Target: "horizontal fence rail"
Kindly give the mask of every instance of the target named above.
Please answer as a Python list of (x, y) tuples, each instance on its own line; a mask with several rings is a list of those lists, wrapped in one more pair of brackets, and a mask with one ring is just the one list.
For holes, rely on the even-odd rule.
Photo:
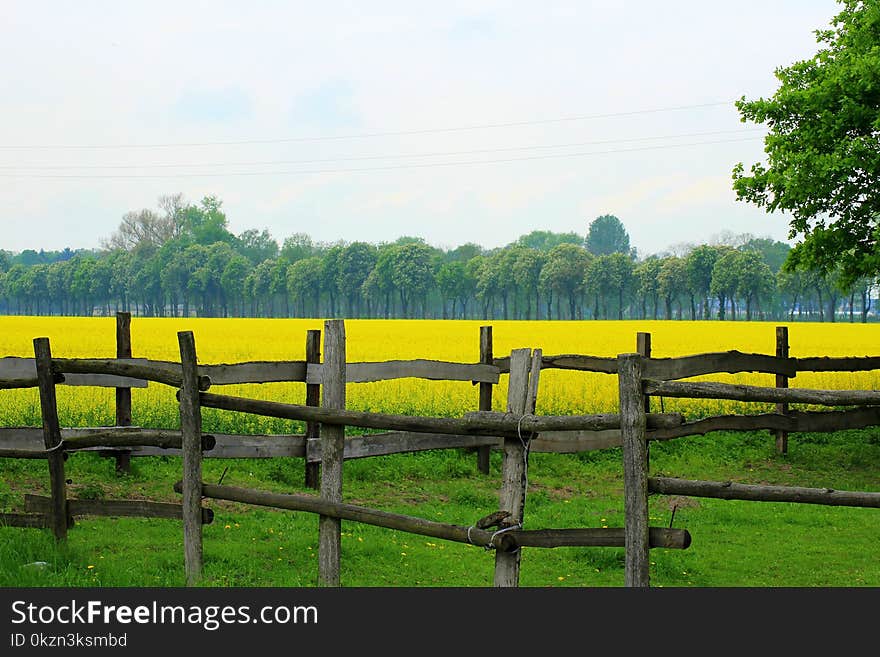
[[(78, 373), (71, 371), (68, 375), (58, 378), (55, 383), (74, 386), (117, 387), (127, 387), (140, 388), (147, 387), (147, 382), (141, 378), (131, 377), (108, 371), (95, 372), (89, 371)], [(5, 357), (0, 359), (0, 388), (29, 387), (37, 387), (36, 372), (36, 363), (35, 358)], [(146, 359), (120, 359), (119, 363), (131, 365), (142, 365), (146, 363)]]
[[(167, 453), (163, 450), (181, 449), (181, 432), (173, 430), (142, 429), (138, 427), (111, 427), (62, 429), (60, 444), (51, 450), (47, 450), (42, 440), (42, 429), (26, 427), (0, 428), (0, 443), (6, 447), (0, 448), (0, 457), (33, 458), (47, 458), (50, 453), (57, 450), (66, 451), (94, 451), (117, 448), (155, 448), (161, 452), (153, 451), (151, 455)], [(216, 446), (216, 438), (212, 435), (204, 434), (202, 438), (202, 450), (210, 451)]]
[[(73, 516), (134, 517), (159, 518), (182, 520), (182, 505), (171, 503), (162, 503), (143, 500), (96, 500), (68, 499), (68, 515)], [(46, 514), (51, 511), (51, 501), (49, 497), (27, 494), (24, 498), (26, 511), (30, 512)], [(214, 510), (205, 507), (202, 511), (202, 524), (212, 524), (214, 517)]]
[[(492, 531), (475, 526), (464, 526), (440, 522), (373, 509), (357, 505), (330, 501), (311, 495), (275, 493), (231, 486), (202, 483), (203, 497), (296, 511), (302, 511), (457, 542), (492, 548), (505, 552), (511, 552), (523, 547), (624, 547), (624, 531), (620, 528), (561, 529)], [(687, 530), (664, 528), (651, 528), (651, 547), (685, 549), (691, 545), (691, 538)], [(179, 494), (183, 488), (179, 481), (174, 487)]]
[(880, 391), (850, 390), (818, 390), (802, 388), (773, 388), (757, 386), (708, 382), (688, 382), (643, 380), (643, 389), (645, 394), (668, 397), (698, 399), (722, 399), (747, 402), (800, 403), (832, 406), (855, 405), (873, 405), (880, 404)]
[[(668, 381), (712, 374), (754, 372), (794, 377), (800, 372), (850, 372), (880, 369), (880, 357), (833, 357), (781, 358), (770, 355), (729, 351), (668, 358), (646, 358), (642, 369), (646, 378)], [(52, 367), (64, 385), (144, 388), (149, 380), (180, 388), (180, 364), (172, 361), (141, 359), (66, 359), (54, 358)], [(421, 359), (393, 361), (347, 363), (346, 383), (356, 383), (411, 378), (497, 384), (501, 374), (509, 373), (509, 357), (493, 358), (493, 365)], [(251, 361), (231, 364), (200, 364), (197, 371), (203, 378), (200, 388), (206, 390), (212, 385), (288, 382), (302, 382), (319, 385), (323, 382), (323, 364), (300, 361)], [(559, 369), (610, 374), (616, 374), (617, 357), (565, 354), (542, 356), (542, 369)], [(0, 357), (0, 389), (36, 387), (34, 358)]]
[[(346, 362), (346, 383), (372, 382), (405, 378), (418, 378), (442, 381), (465, 381), (477, 383), (498, 383), (501, 371), (497, 366), (477, 363), (473, 364), (456, 362), (416, 359), (416, 360), (372, 362)], [(322, 384), (324, 376), (323, 364), (308, 364), (306, 382), (310, 384)]]
[[(70, 374), (107, 374), (126, 377), (126, 381), (144, 380), (165, 384), (179, 389), (183, 383), (179, 365), (175, 371), (162, 361), (158, 361), (117, 359), (85, 359), (53, 358), (52, 367), (54, 373), (63, 374), (66, 380)], [(204, 376), (199, 386), (207, 390), (210, 386), (210, 380)], [(132, 387), (125, 383), (123, 387)]]
[(823, 372), (847, 372), (868, 371), (880, 369), (880, 357), (876, 356), (868, 356), (864, 357), (803, 357), (796, 359), (798, 371)]
[(655, 477), (648, 477), (649, 492), (673, 495), (681, 495), (735, 500), (806, 503), (823, 505), (880, 508), (880, 493), (873, 492), (841, 491), (828, 488), (810, 488), (786, 486), (754, 485), (729, 482), (718, 482)]
[[(384, 429), (425, 433), (431, 433), (520, 437), (526, 434), (567, 430), (596, 430), (615, 429), (620, 427), (620, 416), (615, 414), (556, 416), (515, 415), (491, 412), (471, 412), (461, 418), (421, 417), (393, 414), (376, 413), (289, 404), (203, 392), (199, 395), (201, 405), (205, 407), (301, 421), (311, 421), (334, 425), (344, 425), (375, 429)], [(674, 426), (682, 423), (684, 419), (680, 413), (648, 414), (648, 426), (652, 428)]]
[(789, 411), (784, 414), (728, 415), (712, 417), (684, 423), (680, 426), (648, 431), (648, 440), (664, 440), (695, 435), (703, 435), (715, 431), (748, 431), (769, 430), (774, 431), (823, 433), (854, 429), (861, 429), (880, 425), (880, 407), (865, 407), (841, 411)]
[(718, 373), (732, 373), (754, 372), (795, 376), (797, 371), (797, 362), (793, 359), (786, 359), (764, 354), (745, 353), (734, 351), (700, 354), (671, 358), (646, 358), (643, 367), (643, 375), (647, 378), (666, 379), (679, 379)]
[[(306, 361), (249, 361), (230, 364), (198, 364), (197, 369), (199, 375), (208, 378), (212, 385), (227, 385), (238, 384), (288, 382), (304, 382), (306, 378)], [(164, 368), (169, 372), (179, 374), (182, 364), (170, 361), (151, 361), (152, 365)]]
[[(752, 372), (781, 375), (794, 378), (800, 372), (847, 372), (868, 371), (880, 369), (880, 357), (875, 356), (857, 357), (815, 357), (785, 358), (766, 354), (750, 353), (732, 350), (724, 352), (714, 352), (667, 358), (645, 358), (643, 371), (646, 378), (672, 380), (721, 373), (730, 374)], [(611, 374), (617, 374), (617, 358), (586, 355), (564, 354), (560, 355), (546, 355), (542, 357), (542, 369), (560, 369)], [(492, 360), (502, 373), (509, 373), (510, 361), (509, 356)]]
[[(617, 358), (585, 355), (566, 354), (562, 355), (541, 356), (541, 369), (562, 369), (613, 374), (617, 374)], [(502, 373), (510, 373), (510, 357), (502, 357), (493, 359), (494, 365), (499, 368)]]

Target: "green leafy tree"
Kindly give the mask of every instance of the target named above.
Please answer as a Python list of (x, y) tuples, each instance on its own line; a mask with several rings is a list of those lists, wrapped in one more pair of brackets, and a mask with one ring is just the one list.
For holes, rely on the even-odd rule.
[(825, 321), (836, 322), (838, 305), (846, 284), (842, 269), (833, 269), (827, 272), (819, 270), (814, 271), (810, 279), (819, 299), (820, 321)]
[(752, 238), (742, 245), (741, 250), (746, 251), (755, 251), (759, 253), (772, 272), (774, 274), (780, 270), (786, 262), (792, 247), (786, 243), (768, 238)]
[(252, 306), (251, 315), (271, 317), (273, 312), (272, 305), (272, 289), (275, 261), (270, 258), (260, 263), (250, 271), (245, 282), (245, 294), (250, 298)]
[(745, 302), (746, 310), (746, 320), (750, 321), (752, 317), (753, 305), (762, 298), (769, 298), (775, 288), (775, 280), (772, 272), (760, 253), (751, 250), (738, 252), (736, 273), (737, 277), (737, 295)]
[(188, 317), (194, 306), (196, 316), (206, 316), (206, 300), (209, 284), (207, 272), (205, 267), (208, 257), (208, 247), (198, 243), (188, 245), (179, 256), (180, 263), (185, 274), (186, 284), (183, 290), (184, 317)]
[[(597, 309), (601, 306), (603, 319), (607, 319), (609, 315), (609, 301), (616, 301), (618, 320), (623, 318), (625, 303), (625, 298), (632, 290), (635, 281), (634, 264), (627, 254), (619, 253), (613, 253), (596, 257), (589, 265), (583, 278), (585, 287), (595, 295)], [(598, 313), (594, 309), (594, 316)]]
[(446, 306), (447, 301), (451, 301), (451, 319), (457, 319), (457, 307), (460, 303), (461, 311), (461, 317), (466, 317), (467, 301), (474, 293), (476, 286), (476, 281), (469, 273), (467, 263), (459, 260), (454, 260), (442, 264), (436, 274), (436, 283), (443, 300), (443, 319), (447, 318)]
[(483, 319), (489, 319), (490, 311), (500, 291), (501, 283), (499, 279), (500, 269), (498, 265), (497, 254), (483, 256), (478, 256), (469, 261), (475, 274), (476, 282), (476, 294), (483, 306)]
[(241, 317), (245, 315), (245, 305), (244, 301), (245, 293), (245, 281), (252, 267), (250, 260), (242, 254), (234, 254), (226, 263), (220, 276), (220, 285), (225, 300), (233, 315)]
[(800, 316), (803, 311), (806, 288), (804, 277), (802, 273), (796, 270), (790, 270), (783, 268), (778, 271), (776, 275), (776, 287), (779, 292), (781, 306), (787, 313), (788, 320), (793, 321), (796, 310)]
[(182, 211), (183, 217), (183, 233), (188, 239), (197, 244), (208, 245), (219, 241), (233, 244), (237, 241), (235, 237), (228, 229), (228, 219), (222, 209), (222, 201), (214, 196), (205, 196), (198, 205), (189, 205)]
[(267, 230), (259, 231), (255, 229), (249, 229), (238, 235), (235, 241), (235, 248), (237, 252), (244, 256), (254, 265), (258, 264), (264, 260), (277, 258), (279, 254), (279, 246), (277, 242)]
[(739, 286), (739, 278), (737, 269), (742, 252), (732, 249), (728, 247), (720, 250), (712, 270), (712, 275), (710, 283), (710, 291), (718, 300), (719, 320), (725, 320), (728, 302), (730, 303), (732, 319), (736, 320), (736, 296)]
[[(547, 261), (541, 272), (541, 287), (555, 295), (557, 303), (557, 317), (560, 318), (559, 303), (563, 300), (568, 300), (569, 319), (578, 319), (578, 302), (583, 295), (585, 275), (591, 261), (591, 257), (588, 251), (582, 247), (573, 244), (563, 243), (551, 249), (547, 256)], [(550, 308), (548, 304), (548, 317)]]
[(421, 304), (421, 317), (425, 318), (425, 298), (429, 290), (433, 287), (434, 277), (432, 262), (434, 251), (430, 246), (418, 241), (412, 241), (400, 245), (398, 249), (394, 251), (394, 258), (391, 277), (400, 299), (401, 309), (404, 317), (410, 317), (414, 315), (414, 305)]
[(84, 256), (73, 259), (74, 272), (71, 281), (70, 292), (76, 303), (78, 300), (79, 313), (86, 316), (93, 316), (93, 288), (91, 283), (93, 276), (95, 264), (95, 258), (91, 256)]
[(280, 302), (282, 316), (286, 317), (290, 317), (290, 296), (288, 292), (288, 283), (287, 270), (290, 265), (287, 261), (281, 258), (267, 260), (272, 263), (270, 274), (269, 292), (270, 298), (270, 316), (277, 316), (276, 311), (276, 303)]
[(513, 263), (511, 272), (519, 288), (525, 293), (526, 307), (525, 319), (531, 319), (531, 301), (534, 300), (535, 318), (540, 320), (540, 275), (547, 258), (545, 253), (535, 248), (524, 247), (517, 250), (515, 259)]
[(341, 295), (345, 297), (347, 303), (349, 316), (359, 316), (361, 309), (361, 300), (363, 296), (363, 286), (367, 278), (377, 262), (378, 254), (376, 247), (364, 242), (354, 242), (343, 248), (338, 258), (337, 287)]
[(130, 309), (129, 304), (130, 285), (133, 274), (132, 268), (133, 264), (133, 255), (127, 251), (117, 250), (107, 255), (111, 265), (110, 294), (116, 301), (116, 309), (118, 312), (120, 308), (127, 313)]
[(337, 301), (339, 293), (339, 259), (345, 247), (340, 244), (336, 244), (326, 250), (321, 257), (322, 268), (321, 277), (321, 284), (322, 290), (328, 295), (329, 312), (332, 317), (337, 317)]
[(574, 244), (580, 246), (584, 246), (584, 237), (575, 232), (570, 232), (558, 233), (547, 230), (534, 230), (527, 234), (519, 237), (513, 244), (520, 247), (534, 249), (544, 252), (548, 252), (554, 247), (564, 243)]
[(287, 267), (287, 280), (288, 292), (294, 302), (294, 307), (298, 305), (300, 317), (307, 317), (310, 309), (314, 317), (319, 316), (319, 306), (322, 276), (322, 268), (321, 259), (315, 255), (297, 261)]
[(47, 264), (37, 264), (28, 267), (23, 280), (24, 293), (26, 297), (29, 312), (38, 315), (42, 315), (43, 307), (42, 301), (47, 298), (48, 294)]
[(675, 301), (678, 305), (678, 318), (681, 319), (682, 311), (682, 299), (687, 298), (692, 299), (690, 292), (686, 261), (681, 257), (671, 256), (663, 259), (657, 277), (658, 292), (663, 301), (666, 319), (673, 319), (672, 305)]
[[(872, 302), (872, 294), (876, 287), (878, 281), (873, 277), (863, 277), (854, 282), (853, 288), (853, 294), (857, 294), (860, 299), (860, 323), (866, 323), (868, 315), (870, 311)], [(852, 314), (853, 304), (851, 300), (850, 307), (850, 321), (853, 321)]]
[(483, 253), (483, 248), (479, 245), (472, 242), (468, 242), (457, 247), (447, 252), (446, 256), (446, 260), (453, 261), (467, 262), (472, 258)]
[[(724, 251), (724, 247), (701, 245), (692, 250), (686, 257), (686, 266), (690, 288), (699, 300), (700, 314), (703, 319), (708, 319), (710, 314), (711, 302), (709, 297), (712, 293), (711, 288), (714, 266), (720, 254)], [(697, 314), (692, 307), (692, 316)]]
[(659, 276), (663, 263), (661, 259), (655, 256), (650, 256), (635, 266), (634, 272), (638, 294), (641, 304), (641, 317), (646, 319), (648, 301), (652, 306), (652, 318), (657, 320), (660, 296), (659, 283)]
[(284, 258), (290, 264), (317, 254), (317, 248), (308, 234), (299, 232), (292, 235), (285, 239), (281, 248), (280, 257)]
[(589, 224), (585, 244), (588, 251), (595, 256), (608, 255), (615, 253), (622, 253), (629, 254), (631, 249), (629, 236), (622, 222), (615, 215), (603, 215), (598, 217)]
[(512, 273), (522, 247), (508, 247), (500, 250), (490, 257), (491, 266), (495, 268), (494, 276), (496, 288), (502, 304), (502, 319), (506, 320), (510, 318), (509, 310), (510, 300), (513, 299), (514, 305), (514, 318), (517, 314), (516, 301), (519, 287), (517, 279)]
[(15, 300), (16, 314), (22, 314), (23, 310), (23, 302), (26, 298), (25, 281), (25, 277), (29, 268), (21, 263), (17, 263), (12, 265), (6, 273), (5, 280), (5, 290), (7, 297)]
[(771, 98), (748, 101), (744, 97), (735, 103), (743, 120), (767, 125), (770, 131), (765, 140), (766, 163), (754, 163), (747, 175), (741, 162), (733, 169), (733, 185), (737, 198), (768, 210), (791, 213), (789, 237), (801, 236), (804, 242), (790, 255), (791, 265), (828, 272), (839, 268), (844, 283), (880, 272), (880, 193), (880, 139), (880, 4), (874, 1), (842, 0), (843, 10), (831, 20), (832, 29), (815, 31), (819, 50), (813, 57), (775, 70), (780, 85)]
[(165, 316), (165, 295), (162, 283), (163, 260), (160, 249), (140, 249), (133, 252), (132, 256), (130, 294), (136, 310), (140, 309), (140, 313), (145, 316)]
[(226, 294), (226, 289), (223, 283), (223, 275), (228, 265), (234, 258), (239, 257), (230, 245), (224, 242), (217, 242), (205, 248), (204, 259), (193, 275), (200, 279), (202, 298), (202, 315), (211, 317), (220, 315), (224, 317), (228, 316), (229, 298)]
[(67, 302), (69, 294), (69, 278), (68, 271), (70, 267), (69, 261), (58, 261), (49, 265), (47, 273), (47, 291), (50, 302), (57, 307), (61, 315), (67, 315)]
[(379, 247), (376, 264), (363, 284), (363, 293), (369, 304), (381, 305), (383, 318), (388, 319), (393, 311), (395, 286), (394, 273), (395, 263), (398, 257), (399, 245), (385, 244)]

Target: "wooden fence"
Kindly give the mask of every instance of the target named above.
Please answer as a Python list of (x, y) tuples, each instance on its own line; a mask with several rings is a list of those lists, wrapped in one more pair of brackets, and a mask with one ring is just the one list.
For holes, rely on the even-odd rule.
[[(495, 549), (495, 586), (518, 585), (521, 547), (624, 546), (626, 586), (649, 586), (650, 548), (687, 549), (691, 540), (688, 531), (648, 526), (648, 496), (653, 493), (754, 500), (879, 507), (880, 493), (762, 486), (649, 477), (648, 443), (721, 430), (743, 431), (770, 430), (778, 436), (793, 432), (831, 431), (880, 425), (880, 391), (823, 391), (784, 387), (800, 371), (860, 371), (880, 368), (880, 358), (789, 358), (777, 341), (777, 356), (733, 351), (672, 358), (651, 358), (651, 335), (637, 335), (637, 352), (609, 358), (574, 354), (544, 356), (540, 349), (518, 349), (501, 358), (493, 358), (491, 327), (481, 328), (479, 363), (416, 360), (366, 363), (347, 363), (344, 321), (331, 319), (324, 324), (324, 358), (320, 357), (320, 331), (308, 331), (305, 361), (199, 365), (193, 333), (179, 332), (180, 363), (130, 358), (130, 342), (117, 359), (53, 359), (47, 338), (34, 339), (35, 358), (25, 366), (16, 360), (18, 375), (0, 380), (0, 388), (39, 387), (42, 417), (41, 449), (17, 445), (0, 448), (0, 456), (43, 458), (49, 463), (51, 497), (26, 497), (26, 514), (3, 514), (0, 523), (49, 528), (62, 540), (76, 515), (139, 515), (182, 519), (184, 531), (184, 561), (188, 585), (198, 583), (202, 569), (201, 526), (214, 517), (202, 504), (204, 499), (222, 499), (319, 514), (319, 586), (339, 586), (341, 520), (351, 520)], [(503, 450), (499, 507), (468, 528), (343, 503), (343, 464), (346, 459), (426, 449), (478, 447), (480, 469), (488, 465), (488, 449)], [(575, 452), (614, 446), (623, 448), (625, 526), (621, 528), (524, 529), (529, 452)], [(67, 500), (63, 465), (68, 453), (85, 449), (120, 450), (135, 455), (175, 452), (182, 455), (182, 478), (174, 487), (183, 497), (181, 506), (135, 501)], [(56, 384), (109, 385), (124, 390), (148, 381), (177, 387), (181, 421), (179, 432), (130, 427), (130, 401), (117, 391), (117, 428), (60, 429), (54, 392)], [(412, 376), (432, 379), (470, 381), (481, 386), (478, 409), (455, 418), (432, 418), (346, 410), (346, 384)], [(320, 486), (320, 495), (281, 494), (203, 483), (200, 461), (220, 448), (229, 456), (294, 456), (304, 458), (307, 484)], [(617, 375), (621, 409), (616, 414), (536, 416), (540, 371), (553, 368)], [(306, 434), (282, 436), (205, 435), (201, 425), (201, 408), (214, 408), (305, 422)], [(726, 399), (777, 404), (776, 413), (719, 416), (687, 422), (681, 414), (649, 412), (652, 396)], [(214, 384), (301, 380), (307, 387), (303, 405), (242, 398), (208, 392)], [(761, 372), (777, 375), (776, 388), (680, 380), (719, 372)], [(491, 412), (491, 393), (503, 373), (508, 376), (506, 412)], [(856, 407), (822, 412), (791, 411), (790, 403)], [(386, 430), (382, 433), (345, 438), (345, 426)]]

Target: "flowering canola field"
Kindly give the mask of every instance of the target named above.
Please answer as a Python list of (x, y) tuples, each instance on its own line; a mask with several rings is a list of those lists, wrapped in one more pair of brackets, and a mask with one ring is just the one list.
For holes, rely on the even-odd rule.
[[(772, 354), (775, 350), (775, 327), (781, 323), (756, 322), (620, 321), (552, 321), (346, 320), (347, 356), (348, 362), (419, 358), (468, 362), (478, 362), (480, 325), (492, 325), (495, 357), (508, 355), (513, 348), (540, 348), (545, 355), (568, 354), (611, 356), (635, 350), (637, 332), (651, 332), (654, 357), (667, 357), (726, 350)], [(304, 360), (306, 330), (323, 328), (323, 320), (255, 319), (137, 318), (132, 319), (132, 340), (134, 357), (179, 361), (177, 331), (193, 331), (199, 363), (231, 363), (255, 360)], [(33, 338), (48, 337), (54, 357), (106, 358), (115, 356), (115, 318), (4, 317), (0, 319), (0, 356), (33, 356)], [(424, 415), (459, 416), (478, 407), (478, 387), (466, 382), (443, 382), (404, 379), (385, 382), (348, 384), (347, 406), (354, 409)], [(541, 374), (537, 410), (538, 414), (614, 413), (617, 408), (617, 381), (614, 375), (545, 369)], [(880, 354), (880, 327), (873, 324), (790, 323), (789, 332), (791, 356), (863, 356)], [(114, 390), (59, 386), (58, 397), (62, 426), (96, 426), (113, 424)], [(173, 388), (152, 383), (148, 388), (133, 390), (133, 419), (136, 426), (173, 427), (179, 422)], [(205, 410), (205, 430), (251, 433), (291, 432), (297, 429), (293, 422)], [(38, 426), (40, 415), (36, 390), (0, 390), (0, 426)], [(833, 389), (876, 389), (880, 384), (880, 372), (802, 374), (790, 381), (791, 386)], [(770, 406), (708, 400), (655, 400), (653, 410), (680, 411), (690, 418), (739, 411), (762, 412)], [(304, 402), (304, 383), (216, 386), (214, 392), (296, 403)], [(748, 373), (736, 375), (713, 375), (703, 379), (773, 386), (773, 376)], [(506, 375), (494, 393), (494, 408), (505, 409)]]

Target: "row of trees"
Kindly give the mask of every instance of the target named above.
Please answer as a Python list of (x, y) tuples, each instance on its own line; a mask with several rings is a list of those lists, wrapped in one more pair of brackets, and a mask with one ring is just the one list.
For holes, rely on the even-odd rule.
[(804, 319), (833, 321), (843, 313), (866, 322), (871, 305), (872, 280), (862, 279), (844, 288), (835, 274), (784, 270), (789, 245), (767, 239), (729, 235), (722, 243), (682, 248), (679, 253), (638, 257), (620, 220), (608, 214), (591, 221), (585, 235), (535, 231), (504, 247), (488, 250), (470, 242), (446, 251), (429, 245), (419, 238), (403, 237), (392, 243), (316, 243), (305, 233), (292, 234), (279, 245), (267, 231), (249, 230), (233, 236), (219, 200), (210, 196), (193, 205), (177, 195), (160, 198), (160, 211), (144, 210), (126, 214), (117, 232), (94, 251), (28, 254), (29, 264), (22, 261), (22, 253), (0, 255), (0, 311), (9, 314), (104, 315), (120, 309), (144, 316), (265, 317), (323, 317), (527, 319), (613, 319), (636, 318), (699, 319)]

